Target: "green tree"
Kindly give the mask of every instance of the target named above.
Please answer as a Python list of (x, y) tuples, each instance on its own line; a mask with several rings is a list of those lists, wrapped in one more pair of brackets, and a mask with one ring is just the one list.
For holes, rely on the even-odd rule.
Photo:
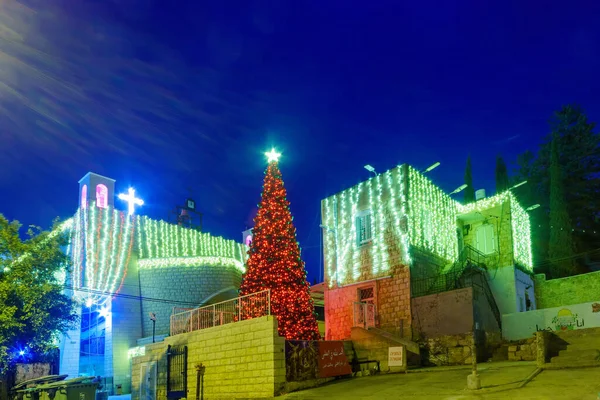
[(509, 180), (507, 167), (502, 157), (499, 154), (497, 157), (495, 174), (496, 180), (496, 193), (500, 193), (506, 191), (509, 187)]
[(472, 170), (471, 157), (469, 156), (467, 160), (464, 178), (464, 182), (467, 186), (464, 191), (464, 203), (466, 204), (471, 203), (475, 201), (475, 191), (473, 185)]
[(66, 237), (60, 234), (44, 232), (35, 227), (30, 227), (27, 239), (22, 240), (19, 235), (21, 225), (16, 221), (10, 222), (0, 213), (0, 369), (10, 368), (15, 361), (42, 356), (56, 347), (56, 342), (59, 333), (69, 329), (77, 320), (73, 301), (64, 294), (60, 276), (65, 273), (65, 269), (68, 265), (68, 259), (61, 247), (66, 244)]
[(599, 261), (599, 254), (593, 251), (600, 247), (600, 236), (595, 232), (600, 232), (600, 198), (597, 194), (600, 190), (600, 135), (594, 132), (595, 124), (590, 122), (581, 108), (575, 105), (567, 105), (556, 112), (550, 121), (551, 133), (545, 138), (536, 154), (529, 152), (521, 155), (517, 161), (518, 167), (516, 181), (527, 180), (528, 184), (515, 190), (522, 204), (526, 206), (540, 204), (540, 208), (532, 213), (534, 262), (545, 267), (551, 265), (549, 245), (551, 227), (550, 220), (550, 203), (551, 193), (550, 170), (552, 154), (552, 140), (556, 138), (558, 162), (561, 168), (564, 198), (570, 222), (572, 227), (573, 251), (581, 256), (577, 257), (577, 264), (584, 269), (590, 261)]
[(569, 276), (576, 272), (573, 256), (573, 246), (572, 229), (564, 193), (564, 179), (559, 159), (558, 140), (558, 134), (551, 143), (551, 159), (549, 171), (550, 175), (549, 224), (550, 222), (549, 245), (548, 253), (550, 261), (554, 268), (552, 276)]

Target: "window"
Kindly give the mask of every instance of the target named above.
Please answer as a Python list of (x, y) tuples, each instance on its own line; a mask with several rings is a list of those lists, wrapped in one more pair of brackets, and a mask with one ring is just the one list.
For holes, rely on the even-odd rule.
[(108, 190), (106, 186), (102, 184), (98, 184), (96, 187), (96, 203), (97, 207), (102, 208), (107, 208), (108, 206)]
[(484, 224), (477, 228), (476, 233), (476, 246), (477, 250), (484, 254), (490, 254), (496, 252), (496, 241), (494, 231), (494, 226), (490, 224)]
[(374, 301), (374, 287), (367, 287), (369, 288), (365, 288), (359, 289), (359, 302), (366, 303), (373, 303)]
[(366, 210), (358, 213), (356, 220), (356, 227), (357, 243), (359, 246), (368, 243), (372, 241), (372, 218), (370, 210)]
[(84, 184), (82, 187), (81, 196), (81, 208), (86, 208), (87, 206), (87, 185)]

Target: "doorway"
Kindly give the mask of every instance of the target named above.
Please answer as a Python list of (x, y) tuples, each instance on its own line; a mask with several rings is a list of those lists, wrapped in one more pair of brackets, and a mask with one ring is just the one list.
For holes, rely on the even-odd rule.
[(151, 362), (143, 363), (140, 367), (140, 400), (156, 400), (157, 369), (157, 364), (155, 360)]

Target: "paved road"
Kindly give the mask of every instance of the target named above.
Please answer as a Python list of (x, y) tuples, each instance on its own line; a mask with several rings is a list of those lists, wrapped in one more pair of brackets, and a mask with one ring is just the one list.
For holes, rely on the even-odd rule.
[(321, 387), (293, 393), (281, 397), (286, 400), (301, 400), (324, 399), (328, 400), (347, 399), (369, 399), (460, 400), (482, 399), (487, 400), (599, 400), (600, 386), (600, 368), (560, 370), (545, 370), (523, 388), (517, 388), (536, 368), (530, 362), (525, 365), (504, 364), (497, 363), (480, 370), (482, 390), (473, 392), (466, 389), (466, 376), (471, 372), (467, 370), (447, 369), (442, 371), (383, 375), (358, 378), (336, 381)]

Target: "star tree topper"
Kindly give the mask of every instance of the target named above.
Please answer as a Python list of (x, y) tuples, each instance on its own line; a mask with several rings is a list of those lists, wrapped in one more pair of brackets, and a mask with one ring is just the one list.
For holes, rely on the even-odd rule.
[(274, 148), (272, 148), (270, 152), (266, 152), (265, 155), (267, 156), (268, 160), (269, 163), (274, 162), (278, 162), (279, 159), (281, 155), (281, 153), (276, 152)]

